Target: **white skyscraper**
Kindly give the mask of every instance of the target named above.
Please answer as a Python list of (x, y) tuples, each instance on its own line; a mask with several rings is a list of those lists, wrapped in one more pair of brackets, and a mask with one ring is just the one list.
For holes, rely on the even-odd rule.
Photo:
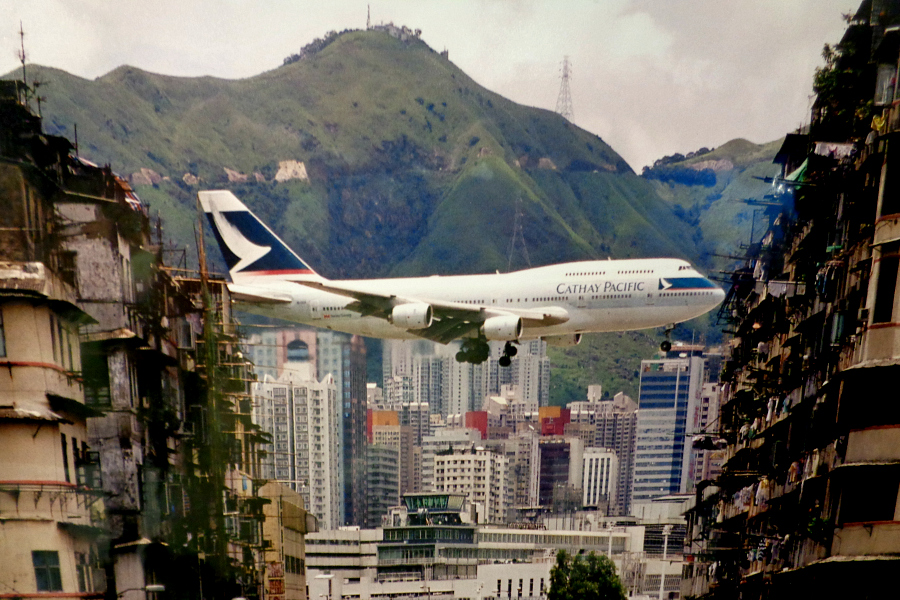
[(322, 528), (335, 528), (343, 524), (343, 497), (339, 477), (341, 465), (340, 426), (337, 391), (333, 376), (327, 375), (319, 382), (305, 374), (302, 366), (298, 364), (284, 370), (284, 375), (277, 381), (268, 380), (253, 384), (252, 391), (254, 403), (253, 420), (272, 436), (272, 443), (265, 445), (271, 459), (264, 467), (264, 477), (283, 482), (302, 495), (309, 511), (317, 516)]
[[(492, 393), (498, 393), (503, 385), (515, 386), (522, 401), (527, 404), (536, 406), (547, 406), (549, 402), (549, 388), (550, 366), (549, 359), (546, 355), (546, 343), (542, 340), (533, 340), (519, 344), (517, 354), (508, 368), (501, 368), (497, 366), (494, 371), (497, 375), (498, 381), (492, 388)], [(501, 346), (499, 343), (492, 354), (492, 364), (499, 358)]]
[(516, 387), (523, 402), (537, 406), (547, 405), (549, 397), (549, 360), (546, 356), (546, 344), (539, 340), (518, 344), (518, 353), (508, 368), (501, 368), (498, 363), (504, 343), (492, 343), (490, 359), (479, 365), (458, 362), (455, 358), (459, 344), (440, 345), (425, 341), (408, 341), (386, 340), (384, 344), (383, 373), (385, 390), (384, 404), (417, 402), (428, 403), (432, 414), (438, 414), (444, 417), (479, 410), (486, 396), (499, 394), (504, 385)]
[(600, 448), (585, 448), (583, 458), (582, 489), (582, 505), (596, 507), (613, 504), (616, 494), (616, 483), (618, 471), (618, 461), (615, 450)]

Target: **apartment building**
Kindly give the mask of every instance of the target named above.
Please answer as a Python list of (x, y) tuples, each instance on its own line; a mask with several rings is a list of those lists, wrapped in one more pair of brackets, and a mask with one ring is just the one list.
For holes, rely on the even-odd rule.
[(439, 493), (464, 494), (475, 509), (479, 523), (504, 523), (507, 519), (507, 512), (512, 506), (509, 461), (503, 454), (495, 453), (481, 446), (467, 451), (454, 452), (450, 450), (436, 454), (434, 458), (434, 491)]
[[(787, 136), (774, 161), (783, 168), (767, 212), (770, 228), (736, 271), (723, 311), (735, 333), (723, 366), (720, 434), (728, 442), (720, 475), (698, 486), (697, 505), (689, 513), (688, 541), (692, 559), (682, 585), (683, 595), (698, 598), (880, 597), (892, 587), (900, 554), (900, 412), (897, 408), (896, 380), (900, 374), (900, 193), (900, 153), (895, 145), (900, 127), (900, 106), (896, 101), (896, 75), (900, 51), (900, 1), (866, 0), (848, 19), (847, 31), (819, 74), (810, 128)], [(824, 86), (833, 77), (841, 78), (841, 87)]]
[(317, 381), (305, 378), (300, 362), (294, 367), (285, 370), (280, 380), (254, 383), (251, 389), (253, 400), (253, 421), (271, 436), (272, 441), (264, 446), (269, 458), (263, 471), (275, 480), (283, 483), (300, 494), (308, 511), (315, 515), (324, 528), (335, 528), (343, 524), (344, 514), (339, 473), (341, 468), (340, 429), (337, 389), (333, 378), (330, 374)]

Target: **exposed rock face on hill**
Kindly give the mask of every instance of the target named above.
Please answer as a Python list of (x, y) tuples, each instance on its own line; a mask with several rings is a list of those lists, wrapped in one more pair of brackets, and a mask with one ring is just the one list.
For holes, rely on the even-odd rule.
[(278, 171), (275, 175), (275, 181), (279, 182), (283, 182), (292, 180), (309, 181), (309, 177), (304, 163), (293, 160), (287, 160), (278, 162)]
[(71, 134), (77, 122), (82, 155), (126, 173), (141, 173), (134, 181), (139, 193), (161, 211), (170, 235), (191, 246), (196, 193), (200, 188), (229, 187), (324, 274), (343, 277), (495, 271), (526, 267), (523, 257), (507, 255), (517, 204), (531, 264), (593, 258), (665, 255), (699, 258), (691, 228), (674, 217), (672, 208), (602, 140), (548, 111), (517, 105), (479, 86), (448, 60), (412, 36), (404, 41), (382, 31), (337, 33), (323, 47), (281, 67), (244, 80), (166, 77), (123, 66), (91, 82), (38, 66), (34, 75), (53, 84), (53, 93), (43, 105), (46, 126), (53, 134)]
[(129, 177), (130, 182), (133, 186), (150, 185), (157, 185), (164, 179), (160, 174), (153, 170), (148, 168), (141, 168), (140, 171), (134, 173)]
[(735, 168), (734, 163), (726, 159), (722, 159), (718, 160), (706, 160), (690, 164), (689, 168), (700, 171), (705, 169), (709, 169), (715, 172), (729, 171)]

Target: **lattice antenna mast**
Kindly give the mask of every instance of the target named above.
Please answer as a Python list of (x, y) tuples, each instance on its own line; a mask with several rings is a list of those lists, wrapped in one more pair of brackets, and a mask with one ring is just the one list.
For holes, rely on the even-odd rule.
[(24, 30), (21, 20), (20, 22), (20, 29), (19, 33), (20, 39), (20, 48), (16, 53), (16, 54), (20, 61), (22, 66), (22, 76), (23, 90), (21, 90), (20, 102), (27, 107), (28, 101), (28, 91), (26, 67), (26, 62), (27, 56), (24, 44)]
[(529, 257), (523, 234), (522, 221), (523, 214), (521, 207), (521, 197), (516, 199), (516, 208), (515, 212), (513, 232), (508, 251), (508, 261), (507, 272), (511, 272), (511, 265), (517, 242), (521, 244), (522, 254), (528, 267), (531, 267), (530, 257)]
[(574, 114), (569, 84), (571, 76), (571, 67), (569, 61), (569, 57), (565, 55), (561, 70), (561, 83), (555, 111), (569, 121), (572, 122)]

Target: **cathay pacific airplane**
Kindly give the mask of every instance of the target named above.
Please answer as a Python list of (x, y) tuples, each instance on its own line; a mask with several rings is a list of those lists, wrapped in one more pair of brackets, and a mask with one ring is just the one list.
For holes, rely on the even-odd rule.
[[(229, 290), (248, 312), (369, 337), (403, 339), (422, 338), (445, 344), (455, 340), (463, 340), (457, 360), (480, 364), (489, 357), (488, 341), (506, 341), (500, 364), (507, 367), (516, 353), (515, 342), (540, 338), (557, 347), (578, 345), (583, 333), (618, 331), (665, 327), (667, 334), (678, 323), (702, 315), (719, 305), (725, 292), (683, 260), (662, 258), (573, 262), (527, 269), (510, 273), (361, 280), (329, 280), (316, 273), (228, 190), (198, 192), (199, 201), (210, 222), (232, 278)], [(663, 351), (671, 348), (668, 339), (662, 345)]]

